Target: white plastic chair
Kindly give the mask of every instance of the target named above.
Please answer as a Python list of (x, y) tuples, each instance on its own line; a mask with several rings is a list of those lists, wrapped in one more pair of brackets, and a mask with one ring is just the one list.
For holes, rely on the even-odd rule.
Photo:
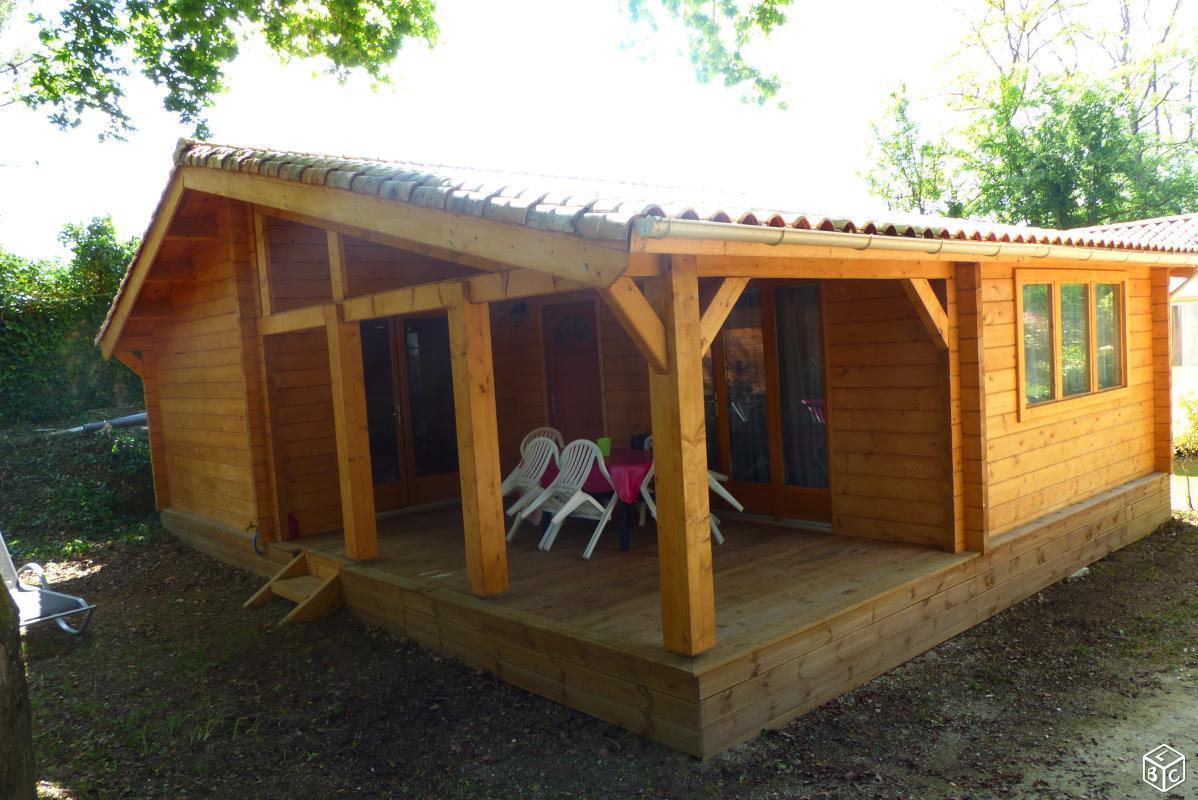
[[(728, 476), (713, 470), (708, 470), (708, 480), (709, 490), (715, 493), (726, 501), (738, 511), (743, 512), (744, 507), (721, 483), (728, 481)], [(639, 523), (643, 527), (647, 510), (651, 513), (653, 518), (657, 518), (655, 502), (649, 489), (654, 476), (654, 467), (651, 467), (641, 485), (640, 491), (642, 498)], [(720, 520), (714, 513), (709, 511), (712, 534), (717, 544), (724, 544), (724, 539), (719, 529)], [(653, 436), (649, 435), (644, 442), (644, 449), (650, 452), (653, 448)]]
[(523, 438), (520, 448), (522, 454), (526, 444), (532, 440), (541, 437), (550, 439), (555, 445), (559, 453), (564, 447), (564, 440), (561, 433), (555, 428), (548, 426), (543, 426), (532, 430)]
[[(82, 598), (52, 590), (40, 565), (31, 562), (16, 570), (3, 538), (0, 534), (0, 579), (18, 608), (20, 626), (25, 627), (39, 622), (53, 620), (63, 631), (73, 634), (82, 634), (89, 623), (94, 606)], [(30, 586), (20, 582), (19, 576), (26, 571), (37, 578), (40, 586)], [(82, 623), (77, 629), (68, 624), (65, 617), (83, 613)]]
[(614, 491), (611, 499), (605, 507), (582, 488), (595, 464), (610, 485), (611, 481), (598, 446), (590, 440), (577, 440), (570, 443), (562, 450), (559, 461), (559, 472), (551, 484), (522, 509), (507, 536), (509, 542), (521, 522), (536, 511), (553, 512), (553, 516), (538, 546), (543, 551), (548, 551), (552, 546), (562, 525), (570, 515), (599, 520), (583, 554), (584, 559), (590, 558), (602, 532), (611, 517), (618, 499)]
[(505, 512), (510, 516), (529, 503), (541, 490), (541, 480), (550, 464), (558, 462), (559, 448), (550, 438), (542, 436), (524, 438), (521, 447), (521, 461), (517, 466), (504, 480), (501, 487), (501, 495), (506, 496), (514, 491), (520, 490), (524, 494)]

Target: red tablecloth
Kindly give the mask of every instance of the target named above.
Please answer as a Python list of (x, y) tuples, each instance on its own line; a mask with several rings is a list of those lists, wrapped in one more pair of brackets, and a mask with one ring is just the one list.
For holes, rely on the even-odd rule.
[[(653, 463), (652, 452), (630, 448), (612, 448), (611, 455), (603, 459), (605, 464), (619, 499), (627, 504), (639, 502), (639, 492), (641, 484)], [(613, 486), (609, 485), (596, 463), (584, 484), (584, 490), (592, 494), (600, 494), (610, 492)], [(541, 480), (542, 486), (548, 486), (556, 476), (558, 471), (556, 465), (550, 464)]]

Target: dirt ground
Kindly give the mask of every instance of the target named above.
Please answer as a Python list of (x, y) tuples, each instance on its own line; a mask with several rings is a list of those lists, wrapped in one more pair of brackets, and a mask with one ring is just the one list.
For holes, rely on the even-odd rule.
[[(1192, 756), (1198, 752), (1198, 707), (1194, 671), (1198, 661), (1198, 526), (1179, 520), (1095, 565), (1087, 575), (1063, 582), (788, 726), (705, 763), (506, 685), (341, 615), (317, 623), (280, 629), (281, 603), (243, 612), (240, 604), (258, 585), (257, 579), (168, 541), (102, 546), (79, 558), (51, 565), (51, 578), (100, 606), (88, 635), (78, 640), (47, 626), (26, 633), (43, 798), (633, 798), (806, 798), (1163, 797), (1139, 781), (1140, 756), (1163, 741)], [(1174, 797), (1198, 796), (1197, 778), (1177, 788)]]

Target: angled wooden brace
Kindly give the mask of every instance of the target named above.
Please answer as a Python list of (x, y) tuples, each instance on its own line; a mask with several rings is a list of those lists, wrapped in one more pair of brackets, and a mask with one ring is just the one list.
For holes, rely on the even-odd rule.
[(926, 278), (909, 278), (901, 280), (903, 288), (925, 328), (939, 349), (949, 350), (947, 313)]
[(703, 311), (700, 321), (700, 357), (706, 354), (724, 323), (749, 282), (748, 277), (727, 277), (722, 281)]
[(660, 374), (667, 373), (665, 330), (662, 321), (631, 278), (621, 276), (609, 287), (599, 289), (600, 295), (628, 333), (639, 350), (646, 359), (651, 369)]

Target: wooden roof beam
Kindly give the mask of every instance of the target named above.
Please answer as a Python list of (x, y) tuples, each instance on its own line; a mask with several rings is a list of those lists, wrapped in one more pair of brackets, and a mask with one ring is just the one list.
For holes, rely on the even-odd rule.
[(703, 310), (700, 321), (700, 356), (704, 355), (710, 348), (716, 336), (749, 282), (748, 277), (730, 277), (722, 280), (714, 295)]
[(665, 373), (667, 369), (665, 328), (660, 318), (632, 279), (627, 277), (621, 277), (609, 288), (600, 289), (599, 294), (625, 329), (654, 372)]
[(608, 286), (628, 269), (627, 245), (586, 240), (573, 236), (407, 204), (402, 204), (376, 197), (328, 187), (302, 184), (273, 178), (197, 167), (183, 167), (180, 171), (184, 186), (192, 190), (223, 196), (261, 206), (301, 214), (333, 224), (351, 226), (471, 256), (547, 273), (596, 286)]
[(254, 205), (255, 212), (262, 215), (322, 229), (388, 247), (488, 272), (495, 272), (513, 269), (512, 265), (489, 259), (476, 257), (457, 252), (351, 225), (342, 224), (304, 214), (264, 206)]
[(920, 320), (938, 348), (948, 351), (949, 347), (949, 338), (947, 313), (927, 279), (903, 279), (901, 283)]

